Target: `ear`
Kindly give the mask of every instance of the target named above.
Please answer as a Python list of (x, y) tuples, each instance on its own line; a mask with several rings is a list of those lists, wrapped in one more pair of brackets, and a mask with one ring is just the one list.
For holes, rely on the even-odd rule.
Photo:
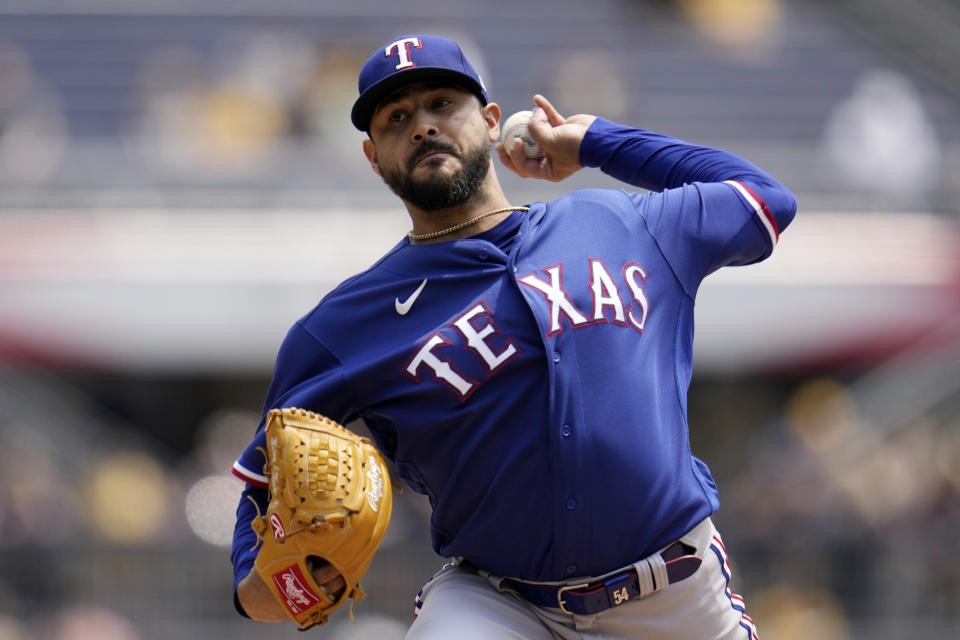
[(363, 152), (371, 166), (375, 174), (379, 176), (382, 175), (377, 161), (376, 152), (376, 144), (370, 139), (368, 138), (363, 140)]
[(490, 142), (498, 142), (500, 135), (500, 125), (501, 111), (499, 105), (495, 103), (489, 103), (482, 108), (482, 113), (485, 121), (488, 127), (488, 136)]

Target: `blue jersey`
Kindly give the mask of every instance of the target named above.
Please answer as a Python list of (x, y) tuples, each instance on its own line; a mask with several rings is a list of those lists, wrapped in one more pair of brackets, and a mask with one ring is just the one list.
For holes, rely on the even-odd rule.
[[(581, 146), (581, 163), (653, 192), (583, 189), (516, 214), (493, 229), (473, 237), (429, 245), (412, 245), (405, 239), (367, 271), (344, 282), (290, 329), (279, 353), (264, 409), (298, 405), (345, 423), (360, 417), (409, 487), (430, 497), (432, 546), (442, 557), (460, 556), (493, 573), (531, 580), (559, 580), (605, 573), (638, 560), (675, 539), (719, 508), (717, 489), (705, 464), (690, 453), (685, 398), (692, 373), (694, 298), (703, 278), (721, 266), (753, 263), (768, 256), (797, 208), (793, 195), (765, 173), (736, 156), (599, 119), (591, 126)], [(263, 425), (233, 468), (249, 485), (247, 493), (265, 506)], [(251, 501), (241, 499), (233, 553), (237, 581), (249, 571), (254, 560)]]

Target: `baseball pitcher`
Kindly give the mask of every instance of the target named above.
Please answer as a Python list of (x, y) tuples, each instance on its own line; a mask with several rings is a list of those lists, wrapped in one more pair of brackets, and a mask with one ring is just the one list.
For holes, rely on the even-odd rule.
[[(378, 456), (391, 459), (402, 483), (430, 498), (432, 547), (447, 561), (417, 594), (409, 639), (618, 638), (709, 640), (758, 638), (742, 599), (731, 591), (727, 552), (710, 516), (719, 509), (717, 488), (706, 465), (691, 453), (685, 408), (692, 369), (694, 304), (701, 281), (720, 267), (751, 264), (769, 257), (797, 209), (794, 195), (768, 174), (733, 154), (588, 115), (563, 116), (539, 94), (520, 134), (499, 145), (501, 113), (457, 43), (429, 34), (394, 38), (375, 51), (361, 70), (352, 123), (367, 135), (361, 147), (372, 169), (404, 203), (413, 229), (371, 268), (345, 281), (291, 327), (280, 349), (259, 428), (233, 468), (248, 484), (238, 508), (233, 554), (236, 604), (240, 612), (260, 621), (296, 619), (302, 627), (324, 622), (331, 608), (362, 594), (357, 584), (383, 534), (390, 482)], [(490, 147), (504, 166), (524, 177), (560, 181), (582, 168), (596, 168), (623, 182), (624, 189), (581, 189), (548, 202), (514, 202), (502, 191)], [(304, 444), (307, 434), (276, 437), (290, 409), (340, 424), (362, 418), (374, 442), (349, 443), (350, 455), (326, 444)], [(319, 451), (331, 483), (310, 482), (320, 474), (306, 451)], [(336, 535), (342, 540), (332, 550), (308, 545), (312, 536)], [(353, 479), (360, 496), (337, 496), (339, 475)], [(319, 613), (302, 618), (317, 602)]]

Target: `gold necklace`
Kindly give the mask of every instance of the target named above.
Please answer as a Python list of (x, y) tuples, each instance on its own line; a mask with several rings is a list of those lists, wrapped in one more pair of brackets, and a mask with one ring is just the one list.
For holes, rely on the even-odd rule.
[(409, 239), (417, 241), (434, 238), (448, 234), (474, 224), (482, 219), (493, 215), (510, 211), (522, 211), (526, 212), (530, 210), (529, 207), (507, 207), (487, 212), (469, 220), (438, 231), (419, 234), (410, 231), (407, 235)]

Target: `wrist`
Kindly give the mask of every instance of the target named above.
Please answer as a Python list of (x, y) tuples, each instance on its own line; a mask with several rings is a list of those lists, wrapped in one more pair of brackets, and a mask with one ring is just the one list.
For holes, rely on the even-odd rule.
[(587, 168), (595, 168), (602, 167), (612, 154), (612, 150), (605, 143), (614, 131), (621, 130), (622, 126), (600, 117), (595, 117), (587, 126), (583, 137), (580, 142), (578, 157), (580, 165)]
[(248, 617), (259, 622), (282, 622), (290, 619), (269, 588), (263, 581), (255, 570), (251, 570), (237, 585), (236, 594), (236, 599)]

